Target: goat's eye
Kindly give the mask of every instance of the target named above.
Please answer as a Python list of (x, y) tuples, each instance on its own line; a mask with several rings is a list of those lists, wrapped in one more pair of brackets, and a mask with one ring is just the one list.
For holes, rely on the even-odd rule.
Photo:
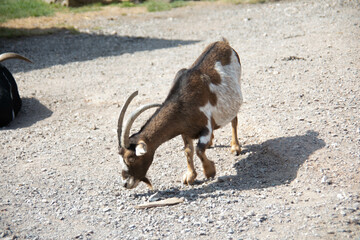
[(128, 165), (130, 165), (130, 164), (135, 162), (135, 158), (133, 157), (126, 157), (128, 158), (123, 158), (125, 159), (125, 163)]
[(127, 162), (132, 163), (136, 160), (135, 159), (134, 157), (128, 157), (127, 160)]

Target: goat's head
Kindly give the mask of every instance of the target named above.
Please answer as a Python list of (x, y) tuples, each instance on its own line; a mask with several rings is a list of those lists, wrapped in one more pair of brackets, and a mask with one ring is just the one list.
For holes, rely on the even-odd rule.
[(144, 111), (150, 108), (162, 106), (159, 104), (152, 104), (144, 105), (135, 110), (123, 125), (124, 116), (127, 108), (130, 103), (134, 97), (139, 93), (136, 91), (127, 99), (122, 108), (118, 121), (118, 131), (119, 148), (120, 160), (122, 164), (122, 174), (123, 184), (125, 188), (130, 189), (135, 188), (141, 181), (145, 183), (152, 189), (152, 185), (146, 176), (147, 171), (151, 164), (153, 159), (154, 154), (154, 150), (143, 140), (139, 139), (138, 134), (132, 135), (134, 136), (129, 136), (131, 127), (136, 118)]

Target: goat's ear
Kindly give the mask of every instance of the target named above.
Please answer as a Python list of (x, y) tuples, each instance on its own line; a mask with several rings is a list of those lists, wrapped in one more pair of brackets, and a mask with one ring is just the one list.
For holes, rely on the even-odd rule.
[(135, 150), (136, 150), (135, 154), (137, 155), (135, 156), (142, 156), (146, 154), (147, 150), (147, 144), (143, 141), (139, 141), (137, 145)]
[(118, 146), (118, 153), (121, 155), (125, 154), (124, 153), (124, 148), (123, 148), (120, 146)]

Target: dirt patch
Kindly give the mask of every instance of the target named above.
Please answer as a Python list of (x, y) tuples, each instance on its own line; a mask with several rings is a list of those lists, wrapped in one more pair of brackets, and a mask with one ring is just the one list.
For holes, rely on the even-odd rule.
[[(121, 12), (93, 13), (61, 16), (61, 20), (46, 19), (53, 24), (73, 24), (78, 30), (77, 35), (62, 31), (51, 35), (0, 40), (0, 52), (17, 52), (31, 59), (34, 65), (12, 60), (3, 63), (14, 73), (24, 105), (17, 118), (8, 126), (0, 130), (0, 237), (26, 239), (225, 239), (358, 239), (360, 230), (360, 123), (359, 38), (360, 34), (359, 5), (357, 1), (292, 1), (255, 5), (217, 5), (191, 6), (166, 12), (125, 14)], [(141, 104), (162, 102), (166, 97), (175, 75), (179, 69), (190, 66), (208, 44), (225, 36), (239, 55), (242, 63), (242, 89), (245, 101), (238, 115), (239, 140), (244, 151), (238, 157), (230, 154), (231, 127), (227, 126), (216, 131), (214, 145), (205, 154), (216, 163), (217, 178), (208, 180), (203, 175), (200, 161), (195, 159), (198, 178), (194, 186), (183, 186), (180, 181), (187, 168), (182, 139), (177, 137), (161, 145), (148, 172), (148, 176), (156, 190), (152, 193), (143, 183), (133, 190), (123, 190), (120, 178), (121, 167), (117, 153), (116, 125), (119, 112), (125, 98), (136, 89), (140, 92), (131, 105), (129, 113)], [(156, 193), (158, 200), (173, 198), (185, 199), (178, 205), (138, 210), (133, 207), (148, 201)], [(137, 130), (153, 112), (149, 111), (140, 116), (133, 127)]]

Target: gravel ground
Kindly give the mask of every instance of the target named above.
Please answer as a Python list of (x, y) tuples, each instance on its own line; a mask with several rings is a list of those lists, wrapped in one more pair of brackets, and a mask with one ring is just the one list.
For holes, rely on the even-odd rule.
[[(13, 239), (232, 239), (359, 239), (360, 235), (360, 40), (360, 1), (322, 1), (310, 0), (251, 5), (206, 4), (176, 9), (167, 12), (104, 16), (82, 19), (76, 26), (80, 31), (79, 35), (64, 31), (53, 35), (11, 39), (0, 39), (0, 52), (14, 51), (33, 59), (34, 65), (12, 60), (5, 62), (16, 78), (23, 101), (22, 111), (11, 125), (0, 130), (0, 238)], [(200, 161), (195, 159), (199, 177), (194, 186), (182, 186), (181, 178), (186, 169), (182, 140), (178, 137), (164, 144), (158, 149), (148, 174), (156, 190), (151, 192), (143, 183), (133, 190), (124, 190), (120, 183), (120, 166), (117, 150), (116, 124), (121, 104), (128, 95), (136, 89), (140, 92), (129, 111), (144, 103), (163, 102), (175, 74), (179, 69), (190, 66), (207, 45), (225, 36), (240, 55), (243, 68), (242, 85), (245, 102), (239, 113), (239, 139), (244, 149), (240, 156), (230, 155), (231, 127), (227, 126), (215, 132), (215, 145), (206, 152), (217, 166), (216, 179), (206, 180), (202, 172)], [(146, 202), (155, 192), (160, 200), (172, 197), (184, 198), (184, 203), (172, 206), (138, 210), (133, 206)], [(140, 117), (134, 127), (139, 128), (150, 115), (151, 110)]]

